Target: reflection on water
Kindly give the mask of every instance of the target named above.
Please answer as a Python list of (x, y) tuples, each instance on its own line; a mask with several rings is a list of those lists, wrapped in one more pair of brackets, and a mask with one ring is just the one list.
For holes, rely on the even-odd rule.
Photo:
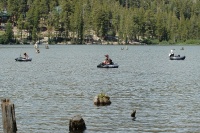
[[(168, 55), (172, 46), (130, 46), (128, 50), (122, 52), (121, 46), (83, 45), (74, 46), (70, 45), (53, 45), (48, 51), (44, 46), (40, 46), (41, 54), (35, 53), (33, 45), (21, 46), (0, 46), (1, 65), (0, 66), (0, 98), (10, 98), (15, 105), (18, 133), (25, 133), (29, 132), (38, 133), (55, 133), (68, 132), (69, 121), (74, 115), (81, 114), (86, 124), (87, 129), (85, 133), (98, 132), (117, 132), (121, 133), (128, 132), (200, 132), (199, 108), (200, 96), (198, 92), (200, 85), (200, 73), (198, 70), (200, 66), (199, 46), (184, 46), (185, 50), (180, 50), (180, 46), (174, 46), (176, 54), (186, 55), (185, 61), (169, 61)], [(98, 107), (93, 105), (93, 97), (101, 92), (106, 92), (111, 98), (112, 105), (108, 106)], [(104, 54), (109, 54), (113, 61), (119, 64), (119, 68), (115, 69), (104, 69), (96, 68), (97, 64), (104, 60)], [(32, 59), (32, 62), (15, 62), (14, 59), (24, 52), (27, 52)], [(132, 122), (131, 114), (134, 109), (137, 111), (136, 116), (136, 120)], [(0, 133), (4, 130), (0, 127)], [(0, 126), (2, 127), (2, 121), (0, 121)], [(0, 120), (2, 118), (0, 113)]]

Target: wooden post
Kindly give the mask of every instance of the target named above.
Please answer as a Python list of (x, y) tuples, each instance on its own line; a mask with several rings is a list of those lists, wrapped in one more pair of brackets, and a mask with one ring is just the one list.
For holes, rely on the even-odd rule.
[(2, 117), (3, 129), (4, 133), (15, 133), (17, 132), (17, 128), (15, 115), (15, 111), (14, 104), (11, 103), (9, 99), (2, 99), (1, 102), (2, 113)]

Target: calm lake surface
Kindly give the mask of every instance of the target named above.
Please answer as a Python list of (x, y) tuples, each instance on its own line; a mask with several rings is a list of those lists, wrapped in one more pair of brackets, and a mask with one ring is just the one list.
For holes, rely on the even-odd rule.
[[(50, 45), (50, 49), (45, 49), (45, 46), (40, 46), (41, 53), (37, 54), (32, 45), (28, 45), (8, 46), (0, 45), (0, 55), (1, 59), (0, 70), (0, 98), (9, 98), (15, 105), (15, 110), (17, 123), (18, 133), (64, 133), (69, 132), (69, 119), (76, 115), (80, 114), (85, 121), (87, 129), (84, 133), (124, 133), (128, 132), (143, 133), (158, 133), (162, 132), (173, 133), (200, 133), (200, 95), (199, 91), (200, 87), (200, 46), (184, 46), (184, 50), (180, 50), (182, 46), (128, 46), (128, 50), (121, 50), (121, 46), (105, 45)], [(93, 104), (93, 97), (102, 92), (108, 94), (112, 102), (110, 106), (102, 106), (98, 107)], [(113, 61), (119, 64), (119, 68), (105, 69), (95, 67), (105, 59), (104, 54), (109, 54)], [(171, 49), (175, 49), (175, 54), (186, 55), (185, 61), (173, 61), (169, 60), (168, 55)], [(32, 62), (15, 62), (14, 59), (25, 52), (32, 58)], [(2, 117), (2, 113), (0, 110), (0, 132), (3, 132)], [(131, 117), (132, 110), (136, 110), (136, 118), (134, 122)]]

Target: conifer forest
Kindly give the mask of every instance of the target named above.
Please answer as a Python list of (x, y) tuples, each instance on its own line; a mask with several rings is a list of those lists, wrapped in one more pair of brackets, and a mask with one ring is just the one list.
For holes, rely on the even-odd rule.
[[(99, 40), (116, 41), (120, 43), (123, 42), (127, 44), (133, 41), (149, 44), (158, 44), (160, 43), (175, 44), (179, 43), (200, 44), (200, 0), (0, 0), (0, 4), (1, 14), (5, 12), (8, 19), (5, 23), (5, 27), (3, 31), (1, 31), (0, 38), (0, 42), (5, 44), (14, 41), (14, 42), (22, 40), (36, 41), (45, 35), (49, 38), (48, 42), (70, 41), (76, 44), (84, 44), (91, 36), (95, 35)], [(17, 35), (13, 33), (13, 28), (17, 29)], [(23, 34), (24, 30), (28, 34), (25, 38)], [(3, 22), (2, 21), (5, 14), (1, 16), (1, 26)], [(41, 35), (42, 31), (46, 33)]]

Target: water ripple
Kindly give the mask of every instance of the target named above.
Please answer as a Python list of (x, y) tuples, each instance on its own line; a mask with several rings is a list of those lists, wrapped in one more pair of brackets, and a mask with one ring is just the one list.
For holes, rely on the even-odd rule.
[[(107, 132), (111, 133), (138, 132), (165, 132), (169, 133), (180, 132), (199, 132), (200, 117), (199, 109), (200, 95), (198, 92), (200, 85), (200, 74), (198, 70), (200, 66), (199, 50), (199, 46), (187, 46), (183, 52), (186, 56), (186, 60), (182, 61), (170, 61), (167, 56), (172, 46), (130, 46), (128, 51), (122, 51), (120, 46), (102, 46), (98, 45), (90, 46), (84, 46), (80, 45), (76, 46), (68, 45), (63, 46), (53, 45), (47, 50), (41, 46), (41, 54), (36, 54), (32, 46), (0, 46), (0, 54), (2, 58), (2, 65), (0, 65), (0, 98), (10, 98), (15, 105), (15, 110), (17, 122), (18, 132), (23, 133), (31, 132), (34, 133), (60, 133), (69, 131), (69, 119), (75, 115), (80, 114), (86, 122), (87, 129), (84, 133), (98, 133)], [(121, 66), (117, 69), (97, 69), (95, 66), (103, 60), (103, 55), (109, 53), (113, 60)], [(102, 106), (98, 107), (93, 104), (93, 97), (102, 92), (108, 94), (112, 102), (110, 106)], [(21, 51), (26, 51), (33, 58), (32, 62), (15, 62), (14, 59)], [(133, 110), (137, 111), (135, 122), (130, 116)], [(174, 46), (177, 50), (180, 46)], [(0, 126), (2, 126), (2, 121), (0, 121)], [(1, 127), (0, 132), (3, 132)]]

